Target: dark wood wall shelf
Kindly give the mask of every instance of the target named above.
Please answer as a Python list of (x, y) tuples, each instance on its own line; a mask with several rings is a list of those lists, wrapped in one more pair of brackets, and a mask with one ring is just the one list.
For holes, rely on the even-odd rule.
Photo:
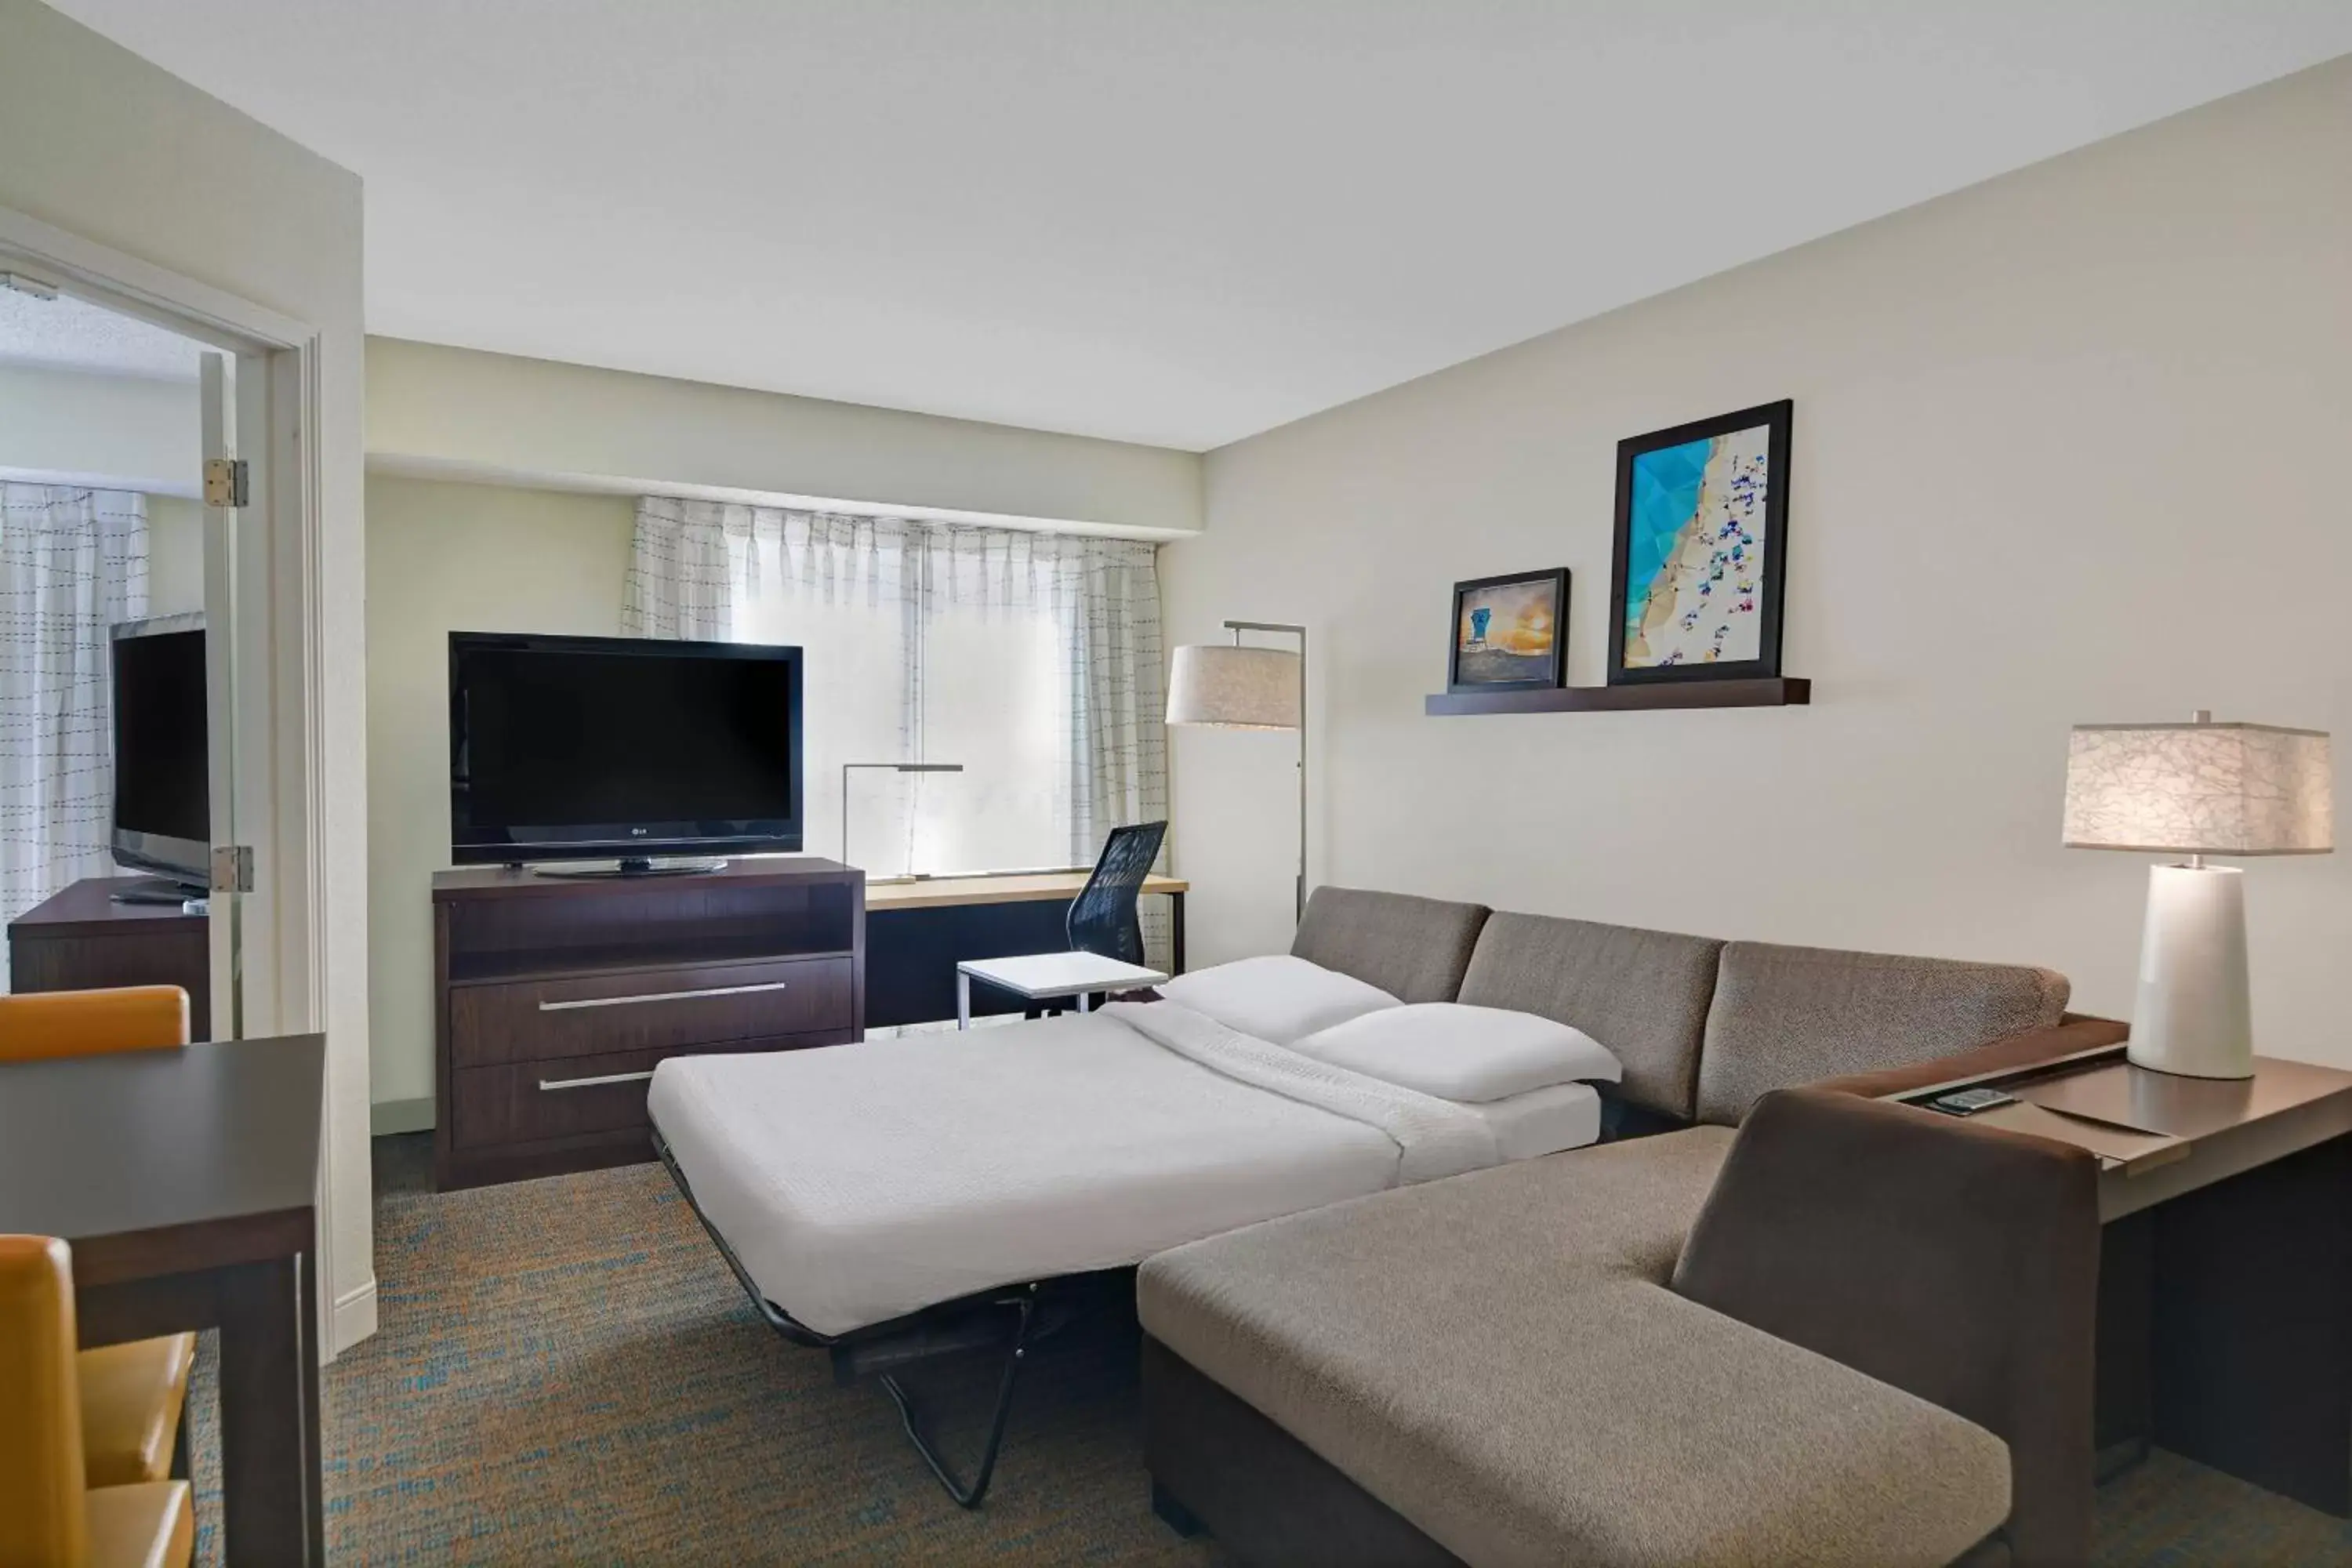
[(1810, 704), (1810, 680), (1802, 678), (1772, 678), (1481, 692), (1432, 694), (1424, 700), (1427, 716), (1574, 711), (1599, 711), (1674, 709), (1772, 707)]

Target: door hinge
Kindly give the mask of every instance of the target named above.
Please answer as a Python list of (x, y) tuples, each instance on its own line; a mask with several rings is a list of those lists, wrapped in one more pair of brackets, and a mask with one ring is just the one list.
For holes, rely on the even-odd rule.
[(217, 892), (251, 893), (255, 886), (255, 869), (254, 850), (249, 847), (237, 845), (215, 846), (211, 851), (211, 889)]
[(246, 460), (232, 458), (207, 458), (204, 466), (204, 499), (205, 506), (218, 508), (243, 508), (249, 503), (249, 468)]

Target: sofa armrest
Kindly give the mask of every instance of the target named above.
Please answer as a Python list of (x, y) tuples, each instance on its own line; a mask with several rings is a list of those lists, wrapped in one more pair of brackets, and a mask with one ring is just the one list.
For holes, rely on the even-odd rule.
[(2012, 1469), (2010, 1544), (2019, 1564), (2081, 1563), (2089, 1557), (2093, 1476), (2092, 1405), (2099, 1231), (2096, 1160), (2083, 1150), (1903, 1106), (1812, 1087), (1768, 1093), (1748, 1114), (1685, 1243), (1672, 1280), (1679, 1294), (1916, 1394), (1981, 1426), (2008, 1442)]

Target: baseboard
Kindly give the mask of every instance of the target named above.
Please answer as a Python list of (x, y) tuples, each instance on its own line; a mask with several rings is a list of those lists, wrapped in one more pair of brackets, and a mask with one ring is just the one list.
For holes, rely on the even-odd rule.
[(331, 1312), (331, 1331), (330, 1359), (373, 1334), (378, 1327), (377, 1282), (372, 1276), (367, 1281), (336, 1300)]
[(372, 1105), (372, 1134), (379, 1136), (432, 1131), (436, 1124), (436, 1105), (431, 1096), (417, 1099), (379, 1101)]

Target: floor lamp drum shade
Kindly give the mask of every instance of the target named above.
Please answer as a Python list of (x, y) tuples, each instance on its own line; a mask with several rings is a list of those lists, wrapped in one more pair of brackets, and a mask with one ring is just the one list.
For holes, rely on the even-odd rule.
[(1297, 730), (1301, 723), (1300, 656), (1293, 650), (1244, 646), (1202, 645), (1176, 648), (1171, 674), (1167, 721), (1171, 723), (1266, 730)]
[(2326, 853), (2333, 848), (2332, 763), (2326, 732), (2249, 724), (2211, 724), (2201, 712), (2189, 724), (2077, 726), (2070, 742), (2063, 837), (2066, 846), (2189, 855), (2188, 863), (2151, 867), (2129, 1052), (2136, 1065), (2189, 1076), (2239, 1079), (2253, 1073), (2242, 871), (2202, 863), (2207, 854), (2239, 857)]
[[(1303, 918), (1307, 883), (1307, 627), (1296, 624), (1228, 620), (1223, 626), (1234, 635), (1234, 645), (1193, 645), (1176, 647), (1171, 668), (1166, 721), (1170, 724), (1297, 732), (1299, 858), (1295, 888), (1295, 913)], [(1241, 636), (1254, 632), (1296, 637), (1297, 649), (1242, 645)]]

